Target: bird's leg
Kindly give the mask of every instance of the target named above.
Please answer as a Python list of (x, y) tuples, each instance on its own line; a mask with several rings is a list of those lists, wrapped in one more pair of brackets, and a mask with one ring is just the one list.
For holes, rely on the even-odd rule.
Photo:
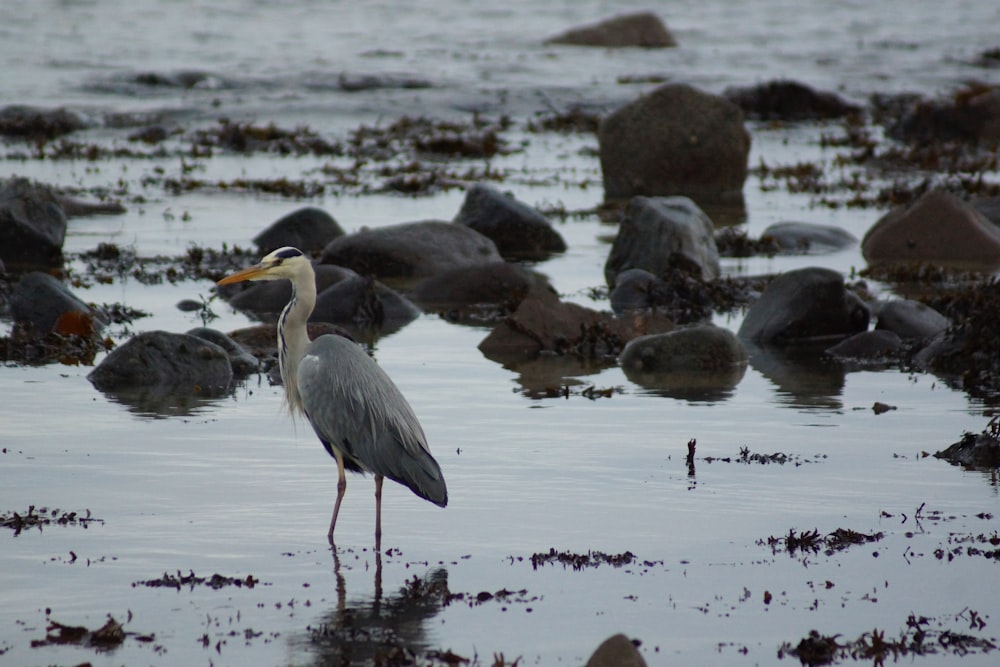
[(338, 492), (329, 528), (328, 537), (329, 543), (334, 546), (334, 531), (339, 511), (343, 497), (346, 491), (346, 478), (343, 457), (338, 451), (335, 456), (338, 466), (338, 481), (337, 488)]
[(376, 515), (375, 538), (375, 548), (376, 552), (380, 552), (381, 531), (381, 504), (382, 488), (384, 479), (383, 475), (375, 474), (374, 478), (375, 482)]

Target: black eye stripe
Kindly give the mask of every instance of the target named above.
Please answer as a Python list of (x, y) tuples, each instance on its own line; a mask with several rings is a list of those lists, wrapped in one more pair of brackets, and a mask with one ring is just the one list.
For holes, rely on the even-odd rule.
[(280, 250), (276, 252), (276, 258), (281, 259), (287, 259), (293, 257), (298, 257), (304, 255), (301, 251), (295, 248), (288, 247)]

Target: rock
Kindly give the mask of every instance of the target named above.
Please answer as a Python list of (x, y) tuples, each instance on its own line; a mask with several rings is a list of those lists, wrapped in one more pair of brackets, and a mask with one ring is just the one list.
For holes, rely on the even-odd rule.
[(619, 359), (622, 369), (650, 373), (681, 371), (696, 372), (713, 372), (747, 365), (748, 354), (740, 340), (729, 330), (709, 324), (684, 327), (665, 333), (641, 336), (628, 342)]
[[(103, 323), (92, 308), (76, 296), (61, 282), (49, 274), (35, 271), (24, 275), (15, 287), (11, 296), (11, 314), (18, 326), (39, 334), (55, 331), (61, 333), (75, 333), (87, 335), (100, 329)], [(74, 316), (81, 316), (92, 324), (88, 327), (91, 331), (76, 331), (69, 319)], [(72, 325), (71, 330), (63, 331), (68, 325)]]
[(256, 235), (253, 240), (263, 256), (281, 247), (288, 246), (299, 248), (307, 254), (321, 251), (334, 239), (344, 235), (344, 232), (336, 220), (325, 211), (314, 207), (304, 207), (287, 214)]
[(66, 232), (66, 217), (56, 197), (49, 188), (34, 183), (24, 178), (12, 178), (0, 182), (0, 257), (5, 263), (8, 271), (22, 271), (47, 268), (60, 265), (62, 261), (62, 247)]
[(64, 213), (67, 218), (82, 217), (97, 215), (118, 215), (126, 213), (125, 207), (119, 202), (115, 201), (103, 201), (93, 202), (80, 199), (66, 195), (57, 194), (56, 197)]
[(648, 197), (636, 196), (630, 202), (605, 265), (605, 277), (608, 285), (613, 286), (619, 272), (638, 267), (656, 275), (662, 274), (672, 267), (697, 267), (703, 280), (713, 280), (720, 275), (719, 258), (714, 237), (714, 225), (705, 213), (688, 197)]
[[(261, 324), (233, 331), (228, 334), (231, 339), (259, 359), (273, 359), (276, 368), (277, 362), (277, 340), (275, 324)], [(308, 322), (307, 327), (307, 333), (311, 341), (322, 335), (331, 334), (340, 335), (348, 339), (355, 340), (344, 329), (337, 325), (321, 322)], [(277, 377), (277, 383), (280, 384), (280, 373), (274, 373), (271, 378)]]
[(586, 663), (586, 667), (646, 667), (646, 662), (634, 643), (623, 634), (616, 634), (601, 643)]
[(667, 84), (620, 108), (602, 120), (598, 131), (600, 159), (606, 200), (626, 199), (636, 195), (655, 196), (685, 195), (701, 203), (741, 202), (751, 138), (744, 125), (742, 111), (735, 105), (720, 97), (703, 92), (684, 84)]
[(934, 457), (946, 460), (953, 464), (974, 468), (1000, 468), (1000, 439), (990, 433), (983, 433), (977, 434), (965, 433), (960, 441), (953, 444), (944, 450), (935, 453)]
[(831, 252), (847, 248), (857, 243), (858, 239), (844, 229), (828, 225), (822, 225), (800, 222), (787, 221), (772, 224), (761, 232), (761, 241), (773, 244), (779, 251), (789, 254), (818, 254)]
[[(243, 283), (246, 288), (233, 294), (228, 300), (230, 305), (237, 310), (250, 314), (263, 321), (276, 322), (279, 314), (292, 297), (292, 289), (290, 281), (284, 280)], [(357, 275), (354, 271), (330, 264), (314, 264), (316, 279), (317, 291), (321, 292), (338, 282)]]
[(310, 318), (310, 322), (326, 322), (351, 326), (364, 330), (395, 331), (417, 318), (420, 314), (420, 310), (406, 298), (397, 292), (368, 276), (354, 275), (332, 285), (318, 294), (314, 310)]
[(320, 262), (347, 267), (363, 275), (373, 275), (380, 279), (409, 279), (424, 278), (460, 267), (481, 265), (502, 260), (495, 245), (491, 240), (468, 227), (441, 221), (419, 221), (366, 230), (334, 239), (323, 251)]
[(992, 224), (975, 208), (952, 194), (942, 190), (931, 190), (923, 195), (909, 207), (896, 209), (886, 214), (869, 229), (862, 240), (862, 253), (869, 264), (904, 262), (931, 262), (994, 267), (1000, 265), (1000, 228)]
[(86, 378), (100, 391), (113, 391), (140, 386), (161, 386), (204, 395), (216, 395), (225, 391), (231, 382), (233, 374), (230, 360), (225, 350), (216, 344), (195, 336), (158, 331), (150, 331), (135, 336), (111, 352)]
[(905, 299), (895, 299), (884, 304), (878, 311), (876, 329), (892, 331), (901, 338), (931, 338), (946, 330), (949, 325), (949, 320), (939, 312), (927, 305), (916, 301)]
[(520, 303), (516, 311), (500, 322), (478, 346), (481, 352), (489, 358), (505, 363), (519, 359), (531, 358), (540, 353), (571, 354), (587, 358), (597, 358), (618, 355), (624, 343), (639, 335), (669, 331), (674, 325), (662, 316), (636, 317), (625, 320), (615, 319), (609, 314), (596, 311), (571, 303), (560, 302), (555, 294), (533, 293)]
[[(662, 278), (642, 269), (629, 269), (619, 273), (615, 280), (615, 286), (610, 295), (612, 309), (618, 317), (636, 313), (652, 312), (664, 315), (677, 324), (686, 324), (704, 321), (710, 318), (718, 296), (713, 290), (713, 286), (692, 273), (692, 267), (669, 267)], [(693, 272), (701, 274), (697, 267), (693, 267)]]
[(992, 197), (978, 197), (971, 200), (970, 204), (994, 225), (1000, 226), (1000, 196)]
[(650, 309), (667, 301), (669, 297), (665, 281), (645, 269), (625, 269), (616, 275), (613, 290), (609, 293), (609, 298), (613, 312), (618, 315), (633, 311)]
[(923, 144), (937, 142), (959, 141), (984, 145), (1000, 143), (1000, 88), (978, 84), (959, 90), (951, 100), (926, 100), (919, 103), (888, 130), (891, 137), (915, 144)]
[(453, 222), (468, 226), (492, 240), (500, 253), (505, 259), (516, 260), (541, 261), (556, 253), (565, 252), (566, 246), (565, 241), (544, 216), (534, 209), (517, 200), (510, 194), (505, 194), (487, 185), (475, 184), (468, 190), (462, 207)]
[(722, 398), (718, 393), (731, 390), (744, 376), (748, 360), (747, 350), (731, 331), (712, 325), (695, 325), (664, 333), (641, 336), (633, 339), (626, 344), (619, 358), (620, 367), (631, 381), (646, 388), (663, 390), (688, 396), (711, 394), (716, 398)]
[(612, 17), (593, 24), (572, 29), (547, 39), (545, 43), (611, 48), (618, 47), (636, 47), (659, 48), (676, 46), (676, 41), (658, 16), (650, 12), (635, 12)]
[(88, 124), (83, 116), (63, 108), (49, 109), (20, 105), (11, 105), (0, 109), (0, 135), (21, 138), (35, 142), (44, 142), (85, 128)]
[(478, 266), (460, 267), (428, 278), (415, 286), (411, 296), (416, 303), (428, 310), (438, 310), (486, 304), (515, 308), (533, 288), (551, 292), (551, 288), (543, 277), (531, 273), (517, 265), (501, 261)]
[(741, 339), (762, 343), (782, 344), (824, 338), (844, 337), (866, 330), (869, 322), (869, 311), (857, 296), (845, 288), (843, 277), (837, 272), (823, 268), (804, 268), (783, 273), (774, 279), (748, 311), (738, 334)]
[(863, 331), (846, 339), (827, 349), (826, 353), (842, 361), (869, 362), (881, 364), (897, 360), (903, 347), (903, 342), (899, 335), (889, 330)]
[(861, 108), (844, 100), (834, 93), (818, 91), (801, 83), (788, 80), (777, 80), (749, 87), (730, 88), (723, 92), (723, 97), (740, 107), (748, 117), (766, 120), (795, 120), (836, 118), (860, 112)]
[(215, 329), (204, 327), (188, 330), (187, 335), (194, 336), (215, 344), (225, 351), (229, 359), (233, 377), (239, 378), (258, 371), (261, 367), (258, 359), (246, 349), (224, 333)]

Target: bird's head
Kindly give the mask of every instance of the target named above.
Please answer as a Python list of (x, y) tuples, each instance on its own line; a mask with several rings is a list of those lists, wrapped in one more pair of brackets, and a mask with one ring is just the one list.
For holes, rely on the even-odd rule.
[(307, 269), (311, 269), (311, 261), (299, 249), (287, 246), (278, 249), (263, 257), (260, 262), (255, 265), (227, 276), (218, 281), (216, 285), (223, 285), (246, 281), (293, 279)]

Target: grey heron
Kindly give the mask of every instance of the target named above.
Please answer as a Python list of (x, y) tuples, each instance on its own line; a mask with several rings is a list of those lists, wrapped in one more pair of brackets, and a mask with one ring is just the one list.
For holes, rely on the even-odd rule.
[(258, 264), (220, 279), (218, 285), (247, 281), (289, 279), (293, 289), (291, 299), (282, 311), (276, 326), (280, 372), (289, 409), (306, 417), (328, 453), (336, 460), (338, 468), (337, 496), (328, 532), (331, 546), (339, 510), (346, 488), (345, 470), (374, 474), (376, 506), (375, 542), (378, 550), (381, 536), (381, 498), (383, 481), (386, 477), (407, 487), (417, 495), (442, 507), (447, 506), (447, 489), (440, 467), (431, 454), (422, 428), (411, 407), (393, 381), (359, 345), (341, 336), (328, 334), (311, 341), (305, 328), (316, 301), (315, 273), (309, 258), (296, 248), (284, 247), (266, 255)]

